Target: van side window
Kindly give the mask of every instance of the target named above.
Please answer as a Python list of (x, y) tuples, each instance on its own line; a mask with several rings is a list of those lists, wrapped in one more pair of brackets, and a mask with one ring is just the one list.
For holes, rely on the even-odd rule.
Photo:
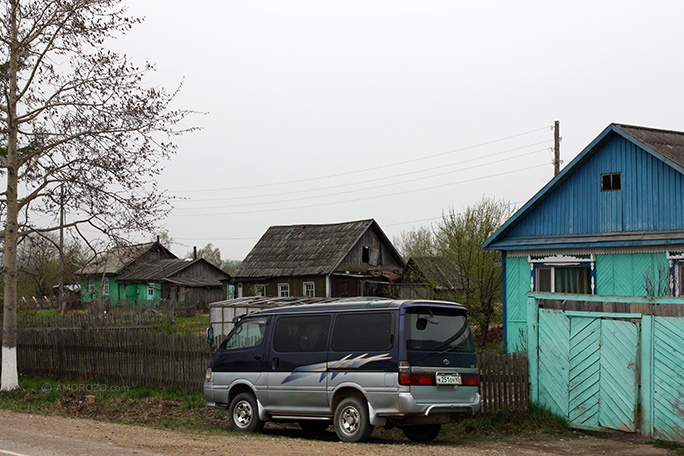
[(317, 352), (326, 351), (330, 324), (330, 316), (322, 315), (324, 316), (304, 316), (282, 317), (276, 322), (273, 340), (273, 347), (276, 352)]
[(392, 315), (389, 313), (366, 313), (360, 314), (338, 315), (335, 321), (332, 340), (332, 351), (338, 352), (379, 351), (383, 351), (391, 349), (393, 345)]
[(260, 319), (245, 320), (233, 329), (221, 346), (220, 350), (233, 350), (253, 348), (258, 347), (263, 341), (268, 323), (268, 318), (258, 318)]

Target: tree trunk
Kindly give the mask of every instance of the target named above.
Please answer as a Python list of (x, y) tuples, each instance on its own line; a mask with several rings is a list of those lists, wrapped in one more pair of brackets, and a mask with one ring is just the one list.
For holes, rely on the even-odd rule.
[(6, 197), (7, 201), (7, 218), (5, 223), (3, 276), (4, 284), (4, 297), (2, 351), (2, 366), (0, 390), (13, 390), (19, 387), (18, 380), (17, 357), (16, 349), (17, 343), (17, 256), (18, 222), (18, 160), (17, 149), (18, 145), (17, 108), (17, 72), (19, 52), (17, 38), (17, 18), (18, 0), (13, 0), (11, 4), (10, 18), (12, 22), (11, 26), (9, 70), (8, 123), (7, 179)]

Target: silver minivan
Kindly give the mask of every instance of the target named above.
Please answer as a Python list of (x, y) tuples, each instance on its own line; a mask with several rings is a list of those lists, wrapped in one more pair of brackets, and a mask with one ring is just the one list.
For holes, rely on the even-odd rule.
[(204, 393), (208, 406), (227, 409), (231, 426), (236, 431), (259, 432), (266, 421), (296, 421), (306, 431), (322, 430), (333, 424), (337, 435), (341, 441), (355, 442), (368, 440), (375, 426), (400, 427), (411, 441), (427, 441), (436, 438), (443, 424), (455, 417), (469, 417), (479, 412), (481, 404), (479, 389), (480, 380), (476, 351), (464, 307), (456, 303), (419, 300), (396, 301), (360, 298), (352, 301), (273, 308), (238, 317), (233, 329), (217, 349), (207, 371)]

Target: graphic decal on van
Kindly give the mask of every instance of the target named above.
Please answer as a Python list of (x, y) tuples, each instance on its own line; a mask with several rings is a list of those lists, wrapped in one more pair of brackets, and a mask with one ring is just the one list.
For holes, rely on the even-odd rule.
[[(360, 367), (372, 362), (387, 360), (392, 359), (389, 353), (378, 355), (370, 356), (370, 358), (367, 353), (351, 359), (352, 353), (339, 360), (335, 361), (330, 361), (326, 363), (320, 363), (299, 367), (292, 371), (290, 375), (283, 380), (281, 384), (287, 383), (307, 375), (321, 373), (319, 382), (322, 382), (328, 374), (327, 369), (352, 369)], [(342, 373), (346, 375), (346, 372), (333, 372), (330, 379), (334, 379), (338, 374)]]

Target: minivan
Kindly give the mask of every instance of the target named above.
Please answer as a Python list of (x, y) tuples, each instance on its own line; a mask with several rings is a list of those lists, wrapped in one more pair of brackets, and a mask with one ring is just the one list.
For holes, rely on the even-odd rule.
[(436, 438), (443, 424), (454, 418), (474, 416), (481, 408), (478, 361), (465, 306), (451, 302), (416, 300), (385, 300), (359, 298), (352, 301), (291, 306), (261, 310), (235, 318), (235, 326), (218, 347), (207, 370), (204, 394), (208, 406), (228, 410), (230, 425), (236, 431), (259, 432), (267, 421), (294, 421), (307, 431), (324, 430), (332, 423), (339, 439), (348, 442), (368, 441), (375, 426), (399, 427), (411, 441), (428, 441)]

